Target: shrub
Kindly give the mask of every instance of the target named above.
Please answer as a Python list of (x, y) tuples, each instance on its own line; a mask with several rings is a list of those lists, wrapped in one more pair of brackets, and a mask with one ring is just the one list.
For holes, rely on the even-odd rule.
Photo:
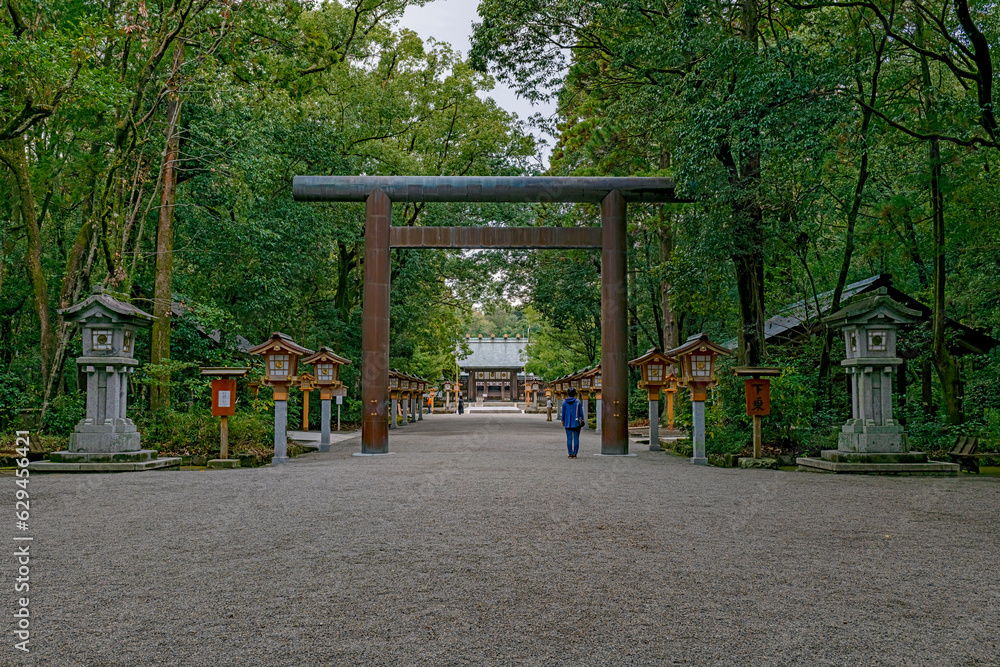
[(43, 430), (50, 435), (66, 436), (72, 432), (76, 424), (85, 417), (86, 409), (86, 391), (80, 391), (65, 394), (57, 397), (50, 403), (46, 411), (43, 426)]

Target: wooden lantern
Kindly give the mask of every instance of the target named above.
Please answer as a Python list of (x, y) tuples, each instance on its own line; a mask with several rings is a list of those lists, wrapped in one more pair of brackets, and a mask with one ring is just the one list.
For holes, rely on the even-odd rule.
[(321, 389), (321, 393), (324, 388), (332, 389), (341, 387), (342, 383), (339, 379), (339, 371), (341, 366), (351, 364), (349, 360), (336, 354), (324, 345), (316, 353), (302, 359), (300, 363), (313, 365), (315, 372), (315, 384)]
[(678, 386), (691, 388), (693, 401), (704, 401), (707, 395), (707, 389), (716, 385), (718, 381), (715, 376), (715, 365), (717, 357), (732, 354), (729, 350), (711, 341), (705, 333), (700, 333), (692, 336), (682, 345), (667, 353), (678, 360), (680, 367), (680, 375), (677, 379)]
[(677, 360), (669, 354), (663, 352), (657, 348), (651, 348), (643, 355), (629, 362), (630, 366), (639, 366), (641, 373), (641, 378), (637, 386), (648, 391), (648, 401), (659, 401), (661, 390), (670, 384), (670, 368)]
[(280, 332), (274, 332), (269, 340), (247, 351), (251, 354), (264, 356), (264, 382), (274, 387), (274, 400), (287, 400), (287, 392), (288, 386), (294, 379), (297, 373), (299, 358), (304, 355), (310, 355), (313, 351), (298, 345), (288, 336)]

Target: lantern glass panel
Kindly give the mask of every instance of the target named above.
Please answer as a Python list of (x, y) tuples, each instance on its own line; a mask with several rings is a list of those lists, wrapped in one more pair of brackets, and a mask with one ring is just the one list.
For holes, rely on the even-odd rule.
[(594, 384), (595, 388), (601, 388), (602, 386), (602, 376), (600, 373), (594, 376)]
[(398, 378), (394, 377), (390, 377), (389, 380), (389, 384), (390, 388), (394, 389), (398, 388)]
[(850, 335), (850, 342), (849, 344), (851, 352), (857, 352), (857, 336), (853, 331)]
[(133, 336), (133, 332), (131, 330), (127, 330), (124, 332), (123, 345), (123, 352), (130, 352), (132, 347)]
[(871, 331), (868, 331), (868, 351), (887, 351), (887, 340), (888, 336), (886, 331), (882, 330), (875, 330)]
[(662, 364), (647, 364), (647, 380), (650, 382), (662, 382), (664, 367)]
[(289, 374), (289, 355), (285, 354), (272, 354), (268, 356), (268, 362), (269, 376), (275, 378), (287, 378)]
[(96, 329), (92, 331), (92, 349), (100, 351), (110, 351), (112, 348), (112, 330), (108, 329)]
[(317, 381), (322, 382), (329, 382), (334, 380), (333, 372), (333, 364), (317, 364), (316, 367)]
[(591, 382), (590, 378), (583, 378), (581, 382), (582, 382), (582, 388), (586, 389), (590, 389)]
[(691, 366), (691, 377), (702, 379), (711, 377), (712, 355), (692, 355)]

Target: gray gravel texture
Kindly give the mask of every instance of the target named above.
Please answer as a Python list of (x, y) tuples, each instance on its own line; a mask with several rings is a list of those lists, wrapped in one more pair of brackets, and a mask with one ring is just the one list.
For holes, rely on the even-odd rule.
[[(311, 453), (275, 469), (32, 476), (32, 654), (14, 652), (9, 611), (0, 652), (1, 664), (104, 665), (379, 665), (448, 664), (941, 665), (1000, 664), (1000, 479), (859, 477), (698, 467), (679, 457), (634, 446), (637, 458), (598, 458), (599, 436), (585, 431), (578, 460), (567, 459), (562, 428), (538, 415), (435, 415), (391, 434), (392, 457), (354, 457), (359, 439), (337, 443), (332, 453)], [(13, 558), (4, 557), (0, 569), (7, 610), (13, 610)], [(13, 506), (14, 478), (1, 476), (2, 496)], [(3, 543), (12, 544), (13, 518), (2, 521)]]

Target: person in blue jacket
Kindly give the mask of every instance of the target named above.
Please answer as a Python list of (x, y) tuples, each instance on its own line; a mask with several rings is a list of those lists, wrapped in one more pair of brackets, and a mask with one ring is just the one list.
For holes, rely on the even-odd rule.
[(568, 392), (568, 397), (563, 401), (561, 412), (563, 425), (566, 431), (569, 458), (577, 458), (579, 447), (580, 432), (584, 425), (584, 414), (582, 404), (576, 397), (576, 392), (575, 388), (570, 388)]

